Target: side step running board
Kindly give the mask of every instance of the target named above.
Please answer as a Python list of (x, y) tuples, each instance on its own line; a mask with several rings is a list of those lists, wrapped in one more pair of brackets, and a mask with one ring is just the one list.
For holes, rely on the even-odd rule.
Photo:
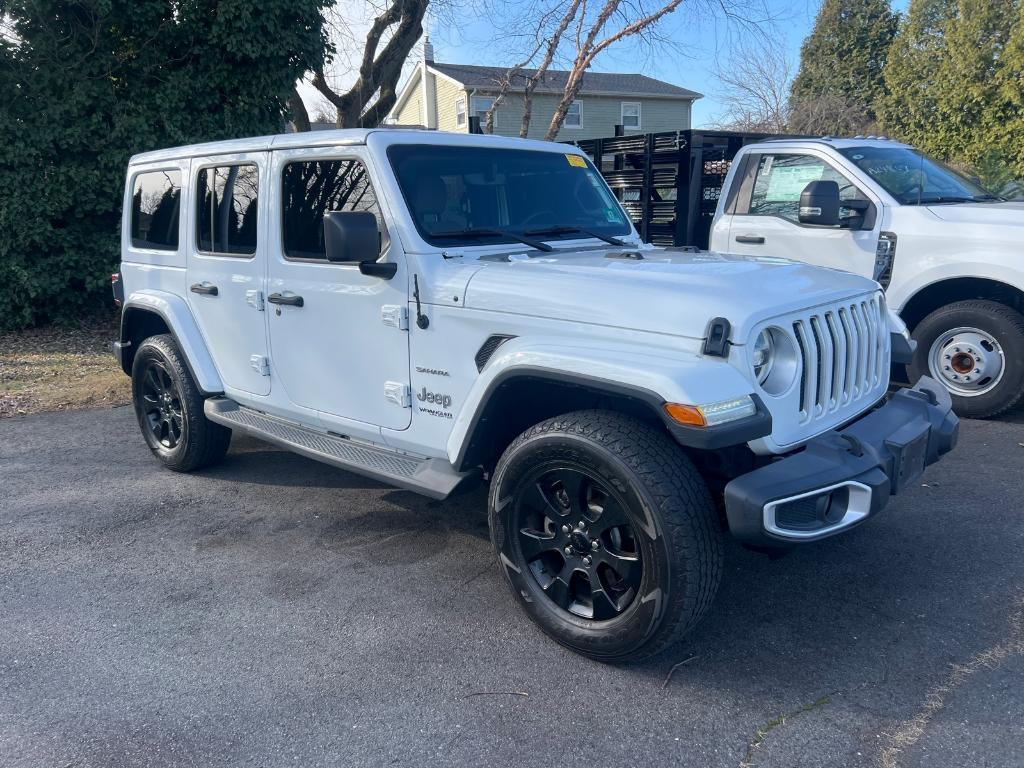
[(457, 472), (446, 460), (433, 458), (418, 458), (359, 443), (343, 437), (316, 430), (242, 406), (232, 400), (223, 397), (206, 399), (204, 406), (205, 415), (212, 421), (278, 445), (311, 458), (438, 499), (445, 499), (466, 479), (475, 472)]

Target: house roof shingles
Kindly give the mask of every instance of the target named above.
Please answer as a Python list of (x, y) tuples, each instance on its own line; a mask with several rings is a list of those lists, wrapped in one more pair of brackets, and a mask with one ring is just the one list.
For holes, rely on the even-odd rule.
[[(663, 97), (695, 100), (701, 98), (702, 94), (639, 74), (600, 73), (588, 71), (584, 74), (580, 93), (594, 95), (606, 94)], [(497, 90), (507, 76), (510, 68), (428, 62), (427, 66), (469, 87), (484, 90)], [(560, 70), (547, 70), (536, 90), (542, 93), (562, 93), (570, 72)], [(521, 88), (525, 82), (536, 70), (524, 69), (513, 78), (513, 88)]]

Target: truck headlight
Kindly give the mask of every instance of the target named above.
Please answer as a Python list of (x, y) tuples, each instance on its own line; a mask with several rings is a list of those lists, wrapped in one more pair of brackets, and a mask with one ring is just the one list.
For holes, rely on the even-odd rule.
[(770, 374), (774, 363), (775, 345), (772, 332), (769, 328), (760, 332), (755, 340), (752, 352), (752, 360), (754, 373), (759, 385), (763, 385)]

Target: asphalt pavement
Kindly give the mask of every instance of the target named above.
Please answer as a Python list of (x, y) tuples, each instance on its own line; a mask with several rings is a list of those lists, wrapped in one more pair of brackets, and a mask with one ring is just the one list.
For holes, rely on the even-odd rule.
[(964, 422), (960, 447), (879, 516), (850, 533), (774, 560), (728, 545), (724, 584), (709, 616), (681, 647), (649, 663), (615, 667), (584, 659), (552, 643), (521, 614), (502, 581), (488, 542), (483, 491), (441, 504), (239, 437), (222, 466), (188, 476), (165, 471), (149, 456), (129, 408), (12, 418), (0, 421), (0, 766), (74, 768), (117, 766), (727, 766), (1024, 766), (1024, 415), (1001, 422)]

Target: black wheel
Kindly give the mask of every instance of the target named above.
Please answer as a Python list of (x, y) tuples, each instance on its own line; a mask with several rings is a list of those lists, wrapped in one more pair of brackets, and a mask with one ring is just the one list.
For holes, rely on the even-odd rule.
[(228, 451), (232, 430), (208, 420), (203, 413), (203, 397), (196, 386), (173, 338), (168, 335), (158, 335), (146, 339), (137, 350), (132, 367), (133, 402), (142, 433), (153, 454), (168, 468), (178, 471), (190, 471), (218, 463)]
[(720, 524), (705, 484), (688, 458), (666, 435), (633, 418), (609, 411), (580, 411), (551, 419), (528, 429), (508, 446), (495, 469), (488, 498), (492, 542), (514, 595), (531, 618), (552, 638), (581, 654), (607, 661), (629, 661), (654, 655), (673, 644), (702, 618), (717, 591), (722, 565)]
[(998, 302), (983, 300), (970, 300), (953, 303), (929, 314), (914, 329), (912, 335), (918, 344), (910, 370), (912, 382), (923, 375), (930, 375), (951, 392), (955, 412), (964, 417), (985, 418), (997, 416), (1013, 408), (1024, 399), (1024, 315)]

